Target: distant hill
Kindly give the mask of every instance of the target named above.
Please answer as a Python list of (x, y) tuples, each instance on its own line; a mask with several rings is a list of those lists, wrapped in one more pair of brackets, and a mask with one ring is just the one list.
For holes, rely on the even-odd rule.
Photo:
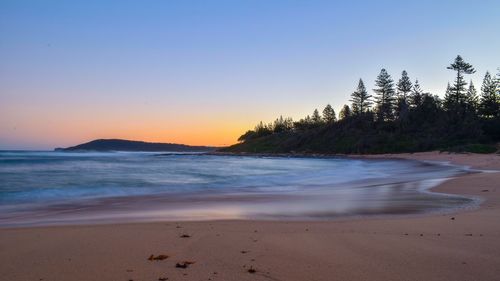
[(182, 144), (164, 143), (154, 143), (148, 142), (117, 139), (98, 139), (89, 142), (66, 148), (56, 148), (57, 151), (159, 151), (182, 152), (198, 152), (213, 151), (217, 149), (216, 147), (202, 146), (191, 146)]

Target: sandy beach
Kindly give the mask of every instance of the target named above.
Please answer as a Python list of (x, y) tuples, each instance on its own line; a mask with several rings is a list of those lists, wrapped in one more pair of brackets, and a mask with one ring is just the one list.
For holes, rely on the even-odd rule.
[[(266, 221), (230, 221), (170, 222), (77, 226), (65, 226), (7, 229), (0, 229), (0, 280), (125, 280), (143, 281), (150, 280), (498, 280), (500, 273), (500, 173), (485, 172), (469, 174), (449, 180), (432, 191), (480, 197), (484, 200), (479, 208), (456, 213), (420, 216), (385, 217), (314, 222)], [(500, 155), (454, 154), (430, 152), (425, 153), (367, 156), (362, 157), (395, 158), (448, 162), (483, 170), (500, 170)]]

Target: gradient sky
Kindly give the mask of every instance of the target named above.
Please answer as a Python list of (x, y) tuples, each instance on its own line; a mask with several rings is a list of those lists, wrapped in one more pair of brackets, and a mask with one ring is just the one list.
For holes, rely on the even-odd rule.
[(385, 67), (396, 80), (405, 68), (412, 79), (419, 78), (423, 89), (442, 96), (447, 83), (453, 80), (453, 73), (445, 68), (458, 53), (475, 66), (477, 73), (467, 78), (473, 80), (478, 88), (486, 70), (496, 73), (500, 63), (500, 1), (274, 1), (270, 0), (226, 1), (0, 1), (0, 149), (49, 149), (76, 144), (97, 138), (121, 138), (151, 141), (214, 145), (233, 144), (239, 135), (252, 128), (259, 120), (270, 121), (281, 114), (298, 119), (330, 103), (336, 110), (346, 103), (361, 77), (370, 90), (381, 68)]

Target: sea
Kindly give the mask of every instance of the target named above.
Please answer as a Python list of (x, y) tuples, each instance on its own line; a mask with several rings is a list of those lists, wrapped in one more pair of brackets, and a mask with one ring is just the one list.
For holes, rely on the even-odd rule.
[(471, 172), (467, 167), (438, 163), (391, 159), (358, 159), (342, 157), (287, 157), (214, 155), (206, 153), (132, 152), (67, 152), (45, 151), (0, 151), (0, 227), (9, 227), (162, 221), (197, 220), (329, 220), (342, 218), (393, 215), (412, 215), (433, 212), (447, 212), (470, 207), (477, 203), (478, 199), (432, 192), (431, 188), (448, 179)]

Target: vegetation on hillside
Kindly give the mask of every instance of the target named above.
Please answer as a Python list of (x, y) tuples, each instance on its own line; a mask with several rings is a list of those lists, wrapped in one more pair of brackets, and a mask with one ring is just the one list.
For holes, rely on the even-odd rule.
[(362, 79), (360, 79), (355, 91), (351, 94), (350, 105), (344, 105), (337, 116), (333, 108), (328, 104), (321, 113), (316, 108), (312, 115), (296, 121), (281, 116), (271, 123), (267, 124), (260, 122), (253, 130), (249, 130), (238, 139), (239, 143), (224, 149), (231, 152), (282, 153), (385, 153), (425, 151), (438, 149), (460, 151), (491, 152), (497, 150), (494, 146), (500, 139), (500, 71), (495, 77), (487, 71), (484, 77), (479, 96), (473, 82), (466, 83), (466, 76), (476, 71), (471, 64), (464, 61), (459, 55), (447, 69), (457, 72), (453, 83), (449, 83), (443, 99), (436, 95), (423, 91), (418, 81), (412, 83), (406, 71), (402, 72), (401, 77), (396, 83), (386, 70), (382, 69), (375, 82), (375, 87), (372, 95), (368, 92)]
[(148, 142), (117, 139), (99, 139), (67, 148), (56, 148), (55, 151), (133, 151), (170, 152), (204, 152), (216, 150), (216, 147), (200, 146), (191, 146), (182, 144), (166, 143), (154, 143)]

